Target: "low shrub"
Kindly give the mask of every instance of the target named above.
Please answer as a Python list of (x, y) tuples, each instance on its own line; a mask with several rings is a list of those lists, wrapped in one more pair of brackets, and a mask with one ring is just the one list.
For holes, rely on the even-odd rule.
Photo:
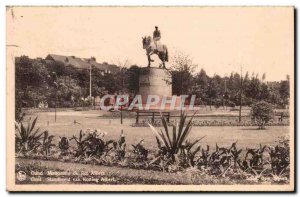
[(266, 124), (267, 123), (272, 119), (273, 115), (273, 108), (272, 104), (268, 103), (264, 101), (259, 101), (251, 106), (251, 116), (256, 122), (259, 127), (259, 129), (263, 129)]

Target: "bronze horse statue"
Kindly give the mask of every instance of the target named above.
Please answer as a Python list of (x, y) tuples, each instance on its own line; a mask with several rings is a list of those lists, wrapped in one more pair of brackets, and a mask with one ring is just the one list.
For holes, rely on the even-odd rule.
[(154, 54), (158, 55), (158, 56), (162, 62), (162, 64), (163, 68), (167, 68), (165, 66), (165, 62), (168, 62), (168, 50), (166, 46), (167, 45), (163, 45), (158, 42), (153, 41), (152, 37), (151, 36), (145, 37), (147, 36), (143, 37), (142, 36), (143, 44), (143, 49), (147, 50), (146, 51), (146, 54), (148, 58), (148, 66), (149, 68), (151, 64), (154, 60), (151, 59), (151, 55)]

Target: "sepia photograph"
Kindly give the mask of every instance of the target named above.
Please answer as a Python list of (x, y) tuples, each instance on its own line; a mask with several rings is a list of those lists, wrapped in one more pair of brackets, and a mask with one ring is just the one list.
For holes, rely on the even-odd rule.
[(108, 7), (94, 6), (6, 6), (6, 95), (7, 191), (85, 191), (174, 192), (178, 191), (199, 192), (229, 191), (256, 192), (293, 192), (295, 188), (295, 123), (294, 119), (295, 43), (295, 8), (280, 6), (234, 7), (176, 6), (137, 7), (115, 6)]

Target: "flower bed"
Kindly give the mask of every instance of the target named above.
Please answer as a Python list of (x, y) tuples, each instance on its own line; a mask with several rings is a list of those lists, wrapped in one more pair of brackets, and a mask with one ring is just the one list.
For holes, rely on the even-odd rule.
[[(257, 126), (259, 125), (255, 122), (250, 120), (243, 120), (240, 122), (237, 121), (239, 120), (232, 121), (234, 120), (193, 120), (193, 126), (248, 126)], [(281, 122), (272, 120), (265, 124), (267, 125), (264, 126), (288, 126), (289, 124), (289, 119), (287, 119)], [(149, 127), (148, 123), (152, 121), (149, 119), (147, 120), (143, 120), (139, 123), (135, 123), (130, 126), (134, 127)], [(153, 125), (158, 127), (163, 125), (161, 120), (155, 120), (153, 123)], [(170, 125), (178, 123), (174, 120), (170, 120), (169, 126)]]
[[(53, 140), (56, 136), (50, 135), (48, 131), (40, 132), (34, 128), (37, 118), (26, 127), (22, 123), (16, 124), (16, 158), (27, 158), (41, 160), (46, 160), (98, 165), (120, 167), (128, 169), (140, 169), (173, 173), (192, 171), (197, 175), (212, 177), (225, 177), (231, 180), (253, 180), (258, 182), (263, 181), (282, 183), (288, 183), (290, 174), (289, 163), (290, 150), (289, 141), (284, 139), (280, 139), (277, 146), (261, 145), (257, 148), (244, 150), (238, 148), (237, 142), (232, 143), (229, 147), (219, 147), (217, 144), (214, 150), (209, 146), (199, 146), (201, 139), (198, 139), (192, 142), (186, 139), (192, 127), (192, 119), (186, 123), (184, 114), (180, 119), (178, 125), (169, 127), (163, 117), (161, 120), (164, 130), (158, 131), (151, 125), (149, 125), (157, 137), (157, 150), (148, 150), (144, 145), (144, 140), (138, 142), (127, 147), (125, 135), (121, 132), (119, 139), (115, 140), (110, 139), (106, 139), (106, 133), (98, 129), (87, 129), (69, 139), (65, 137), (60, 138), (58, 144), (54, 144)], [(70, 141), (73, 141), (75, 145), (71, 145)]]

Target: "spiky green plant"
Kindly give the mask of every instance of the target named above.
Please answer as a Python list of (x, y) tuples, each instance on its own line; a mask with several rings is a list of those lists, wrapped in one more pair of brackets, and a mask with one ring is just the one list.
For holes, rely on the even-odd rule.
[(29, 121), (26, 128), (22, 122), (14, 124), (16, 125), (15, 141), (16, 139), (16, 150), (21, 152), (26, 151), (30, 151), (35, 149), (40, 146), (41, 146), (41, 144), (40, 140), (42, 139), (44, 132), (40, 132), (40, 130), (39, 128), (35, 129), (35, 127), (37, 120), (38, 117), (36, 117), (33, 121), (29, 120)]
[(148, 124), (156, 136), (158, 146), (160, 150), (160, 156), (164, 156), (166, 158), (171, 158), (175, 162), (176, 158), (178, 158), (176, 155), (178, 154), (180, 150), (185, 150), (190, 152), (193, 146), (197, 143), (203, 138), (199, 139), (198, 139), (193, 142), (191, 142), (187, 141), (187, 137), (188, 137), (191, 131), (192, 127), (192, 120), (194, 116), (193, 115), (187, 123), (186, 122), (187, 115), (183, 113), (182, 113), (180, 117), (180, 121), (179, 122), (176, 126), (172, 124), (172, 131), (169, 131), (168, 125), (166, 119), (162, 116), (161, 115), (162, 124), (164, 129), (159, 131), (150, 124)]

